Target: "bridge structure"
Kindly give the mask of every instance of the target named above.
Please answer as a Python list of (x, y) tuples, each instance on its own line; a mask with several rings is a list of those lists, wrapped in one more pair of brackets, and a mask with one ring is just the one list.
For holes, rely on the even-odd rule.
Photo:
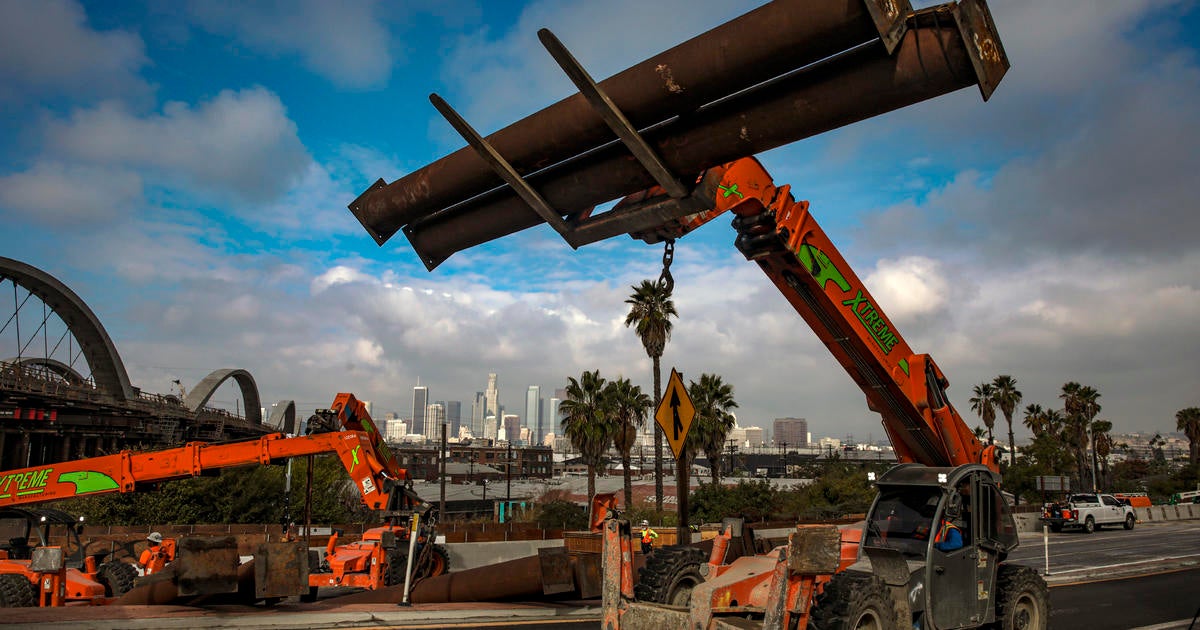
[[(113, 453), (126, 449), (138, 450), (171, 446), (190, 441), (216, 442), (256, 437), (276, 431), (295, 431), (295, 404), (288, 399), (277, 402), (269, 418), (263, 418), (260, 395), (252, 374), (241, 368), (216, 369), (182, 395), (146, 393), (131, 383), (117, 349), (95, 313), (74, 291), (46, 272), (14, 259), (0, 257), (0, 471)], [(244, 403), (244, 415), (208, 406), (213, 394), (227, 381), (237, 385)]]

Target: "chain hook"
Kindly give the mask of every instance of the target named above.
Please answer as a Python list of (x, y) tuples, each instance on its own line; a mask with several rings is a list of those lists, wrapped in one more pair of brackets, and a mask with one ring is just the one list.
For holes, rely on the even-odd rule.
[(667, 294), (672, 293), (674, 284), (673, 278), (670, 272), (670, 267), (673, 261), (674, 249), (674, 239), (667, 239), (664, 243), (664, 252), (662, 261), (663, 267), (659, 280), (659, 284), (665, 288)]

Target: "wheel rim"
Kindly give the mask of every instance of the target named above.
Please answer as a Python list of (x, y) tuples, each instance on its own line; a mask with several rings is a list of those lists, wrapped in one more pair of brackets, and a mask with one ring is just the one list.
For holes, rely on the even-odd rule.
[(881, 619), (876, 610), (867, 610), (863, 611), (851, 627), (855, 630), (882, 630), (883, 626)]
[(697, 582), (689, 578), (685, 577), (675, 583), (668, 598), (668, 603), (673, 606), (685, 607), (689, 605), (694, 587), (696, 586)]
[(1012, 627), (1016, 630), (1034, 630), (1041, 627), (1041, 614), (1040, 609), (1032, 595), (1025, 593), (1018, 600), (1014, 610), (1013, 623)]

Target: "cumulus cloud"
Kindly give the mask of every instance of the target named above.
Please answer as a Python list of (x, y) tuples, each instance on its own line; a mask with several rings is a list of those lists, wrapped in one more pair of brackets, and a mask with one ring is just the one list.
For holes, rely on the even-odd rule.
[(132, 213), (143, 201), (143, 182), (136, 173), (99, 166), (78, 165), (42, 160), (28, 170), (0, 177), (0, 216), (8, 214), (10, 220), (24, 220), (52, 227), (89, 227), (115, 220)]
[(302, 175), (311, 160), (298, 137), (295, 123), (291, 120), (278, 96), (263, 88), (251, 88), (237, 91), (224, 90), (211, 100), (193, 106), (177, 101), (165, 103), (161, 114), (138, 116), (117, 102), (106, 102), (94, 108), (77, 110), (66, 120), (51, 122), (46, 130), (47, 150), (78, 161), (99, 164), (116, 164), (159, 172), (204, 189), (260, 201), (270, 199), (284, 191)]
[(77, 2), (70, 0), (40, 0), (36, 2), (0, 2), (0, 101), (32, 99), (40, 95), (64, 95), (72, 97), (125, 95), (129, 92), (145, 92), (149, 88), (137, 74), (148, 62), (142, 39), (136, 33), (118, 29), (99, 31), (90, 27), (84, 8)]
[(319, 0), (303, 0), (299, 2), (251, 2), (225, 3), (196, 1), (189, 4), (189, 10), (201, 26), (216, 33), (233, 36), (253, 49), (272, 55), (297, 55), (309, 69), (341, 87), (350, 88), (373, 88), (386, 84), (392, 70), (393, 54), (390, 33), (382, 17), (385, 9), (377, 0), (360, 0), (332, 3)]

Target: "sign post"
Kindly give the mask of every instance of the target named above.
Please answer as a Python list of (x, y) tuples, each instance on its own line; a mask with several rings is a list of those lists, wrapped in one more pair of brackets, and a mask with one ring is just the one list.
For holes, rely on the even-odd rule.
[(662, 429), (676, 459), (676, 481), (678, 518), (676, 544), (687, 544), (691, 541), (688, 520), (689, 463), (684, 445), (696, 412), (695, 408), (687, 393), (680, 374), (673, 367), (672, 372), (663, 396), (656, 409), (655, 420)]

